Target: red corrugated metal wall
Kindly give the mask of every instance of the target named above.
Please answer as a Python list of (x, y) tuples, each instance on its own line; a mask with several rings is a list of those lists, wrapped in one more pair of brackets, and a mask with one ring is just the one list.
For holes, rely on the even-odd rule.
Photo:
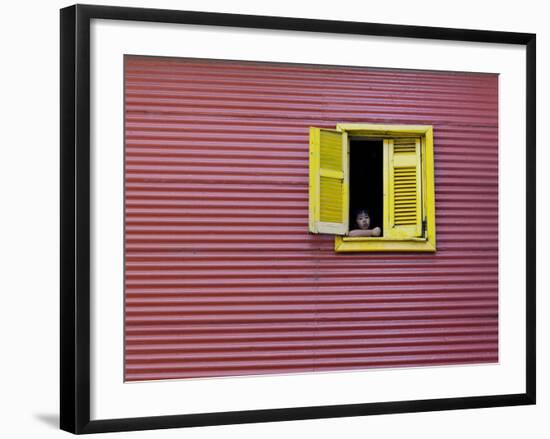
[[(498, 362), (498, 79), (496, 75), (164, 58), (131, 57), (125, 59), (125, 380), (143, 380), (384, 367)], [(437, 246), (436, 254), (375, 253), (335, 254), (333, 237), (308, 234), (308, 126), (333, 127), (340, 122), (431, 124), (434, 128)]]

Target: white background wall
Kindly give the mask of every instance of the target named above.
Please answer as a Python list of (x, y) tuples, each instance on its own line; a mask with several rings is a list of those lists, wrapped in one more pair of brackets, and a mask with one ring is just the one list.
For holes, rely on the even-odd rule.
[[(3, 3), (0, 18), (0, 204), (0, 324), (0, 436), (10, 438), (27, 437), (48, 438), (68, 435), (58, 430), (58, 383), (59, 201), (59, 9), (71, 3), (56, 0)], [(537, 33), (538, 54), (538, 273), (538, 351), (538, 405), (534, 406), (290, 422), (112, 434), (108, 437), (180, 437), (183, 433), (188, 438), (268, 438), (314, 436), (321, 438), (345, 437), (424, 438), (476, 438), (480, 437), (513, 438), (521, 436), (536, 438), (550, 437), (550, 381), (546, 372), (549, 362), (547, 304), (544, 295), (548, 285), (548, 251), (542, 250), (550, 245), (549, 235), (544, 226), (549, 208), (545, 188), (550, 185), (550, 173), (543, 171), (549, 155), (542, 147), (548, 140), (544, 123), (549, 117), (549, 50), (550, 34), (544, 2), (529, 0), (514, 2), (467, 0), (456, 2), (398, 0), (382, 2), (343, 0), (322, 3), (291, 0), (256, 2), (251, 0), (127, 1), (103, 0), (101, 4), (179, 9), (437, 26)], [(501, 231), (512, 235), (523, 230)]]

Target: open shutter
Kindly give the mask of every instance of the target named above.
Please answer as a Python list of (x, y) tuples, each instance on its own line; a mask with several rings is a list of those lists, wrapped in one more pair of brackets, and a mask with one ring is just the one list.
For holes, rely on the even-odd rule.
[(348, 157), (347, 134), (339, 131), (310, 127), (310, 134), (309, 217), (309, 230), (313, 233), (344, 235), (348, 233), (348, 213), (349, 195)]
[(396, 138), (387, 140), (389, 152), (389, 227), (385, 234), (390, 238), (401, 239), (422, 237), (423, 233), (422, 226), (422, 180), (421, 157), (421, 146), (419, 138)]

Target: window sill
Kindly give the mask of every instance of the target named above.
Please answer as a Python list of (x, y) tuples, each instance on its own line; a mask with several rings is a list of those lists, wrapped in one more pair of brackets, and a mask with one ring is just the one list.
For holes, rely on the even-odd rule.
[(390, 251), (431, 252), (436, 252), (435, 240), (420, 238), (401, 240), (390, 239), (381, 237), (347, 237), (335, 236), (335, 252), (367, 252)]

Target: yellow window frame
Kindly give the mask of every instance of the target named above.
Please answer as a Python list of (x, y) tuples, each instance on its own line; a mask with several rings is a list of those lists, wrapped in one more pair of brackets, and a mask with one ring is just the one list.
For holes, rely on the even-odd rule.
[[(356, 124), (337, 124), (336, 130), (347, 134), (348, 140), (354, 137), (383, 139), (384, 143), (384, 166), (386, 167), (389, 161), (389, 156), (388, 140), (406, 137), (416, 137), (420, 138), (421, 158), (421, 167), (422, 213), (424, 225), (424, 236), (417, 238), (375, 237), (361, 237), (335, 236), (335, 252), (342, 252), (403, 251), (408, 252), (436, 252), (435, 201), (433, 137), (433, 126), (415, 125)], [(384, 193), (383, 200), (384, 222), (384, 231), (389, 230), (389, 216), (391, 200), (389, 190), (390, 185), (388, 172), (384, 170)]]

